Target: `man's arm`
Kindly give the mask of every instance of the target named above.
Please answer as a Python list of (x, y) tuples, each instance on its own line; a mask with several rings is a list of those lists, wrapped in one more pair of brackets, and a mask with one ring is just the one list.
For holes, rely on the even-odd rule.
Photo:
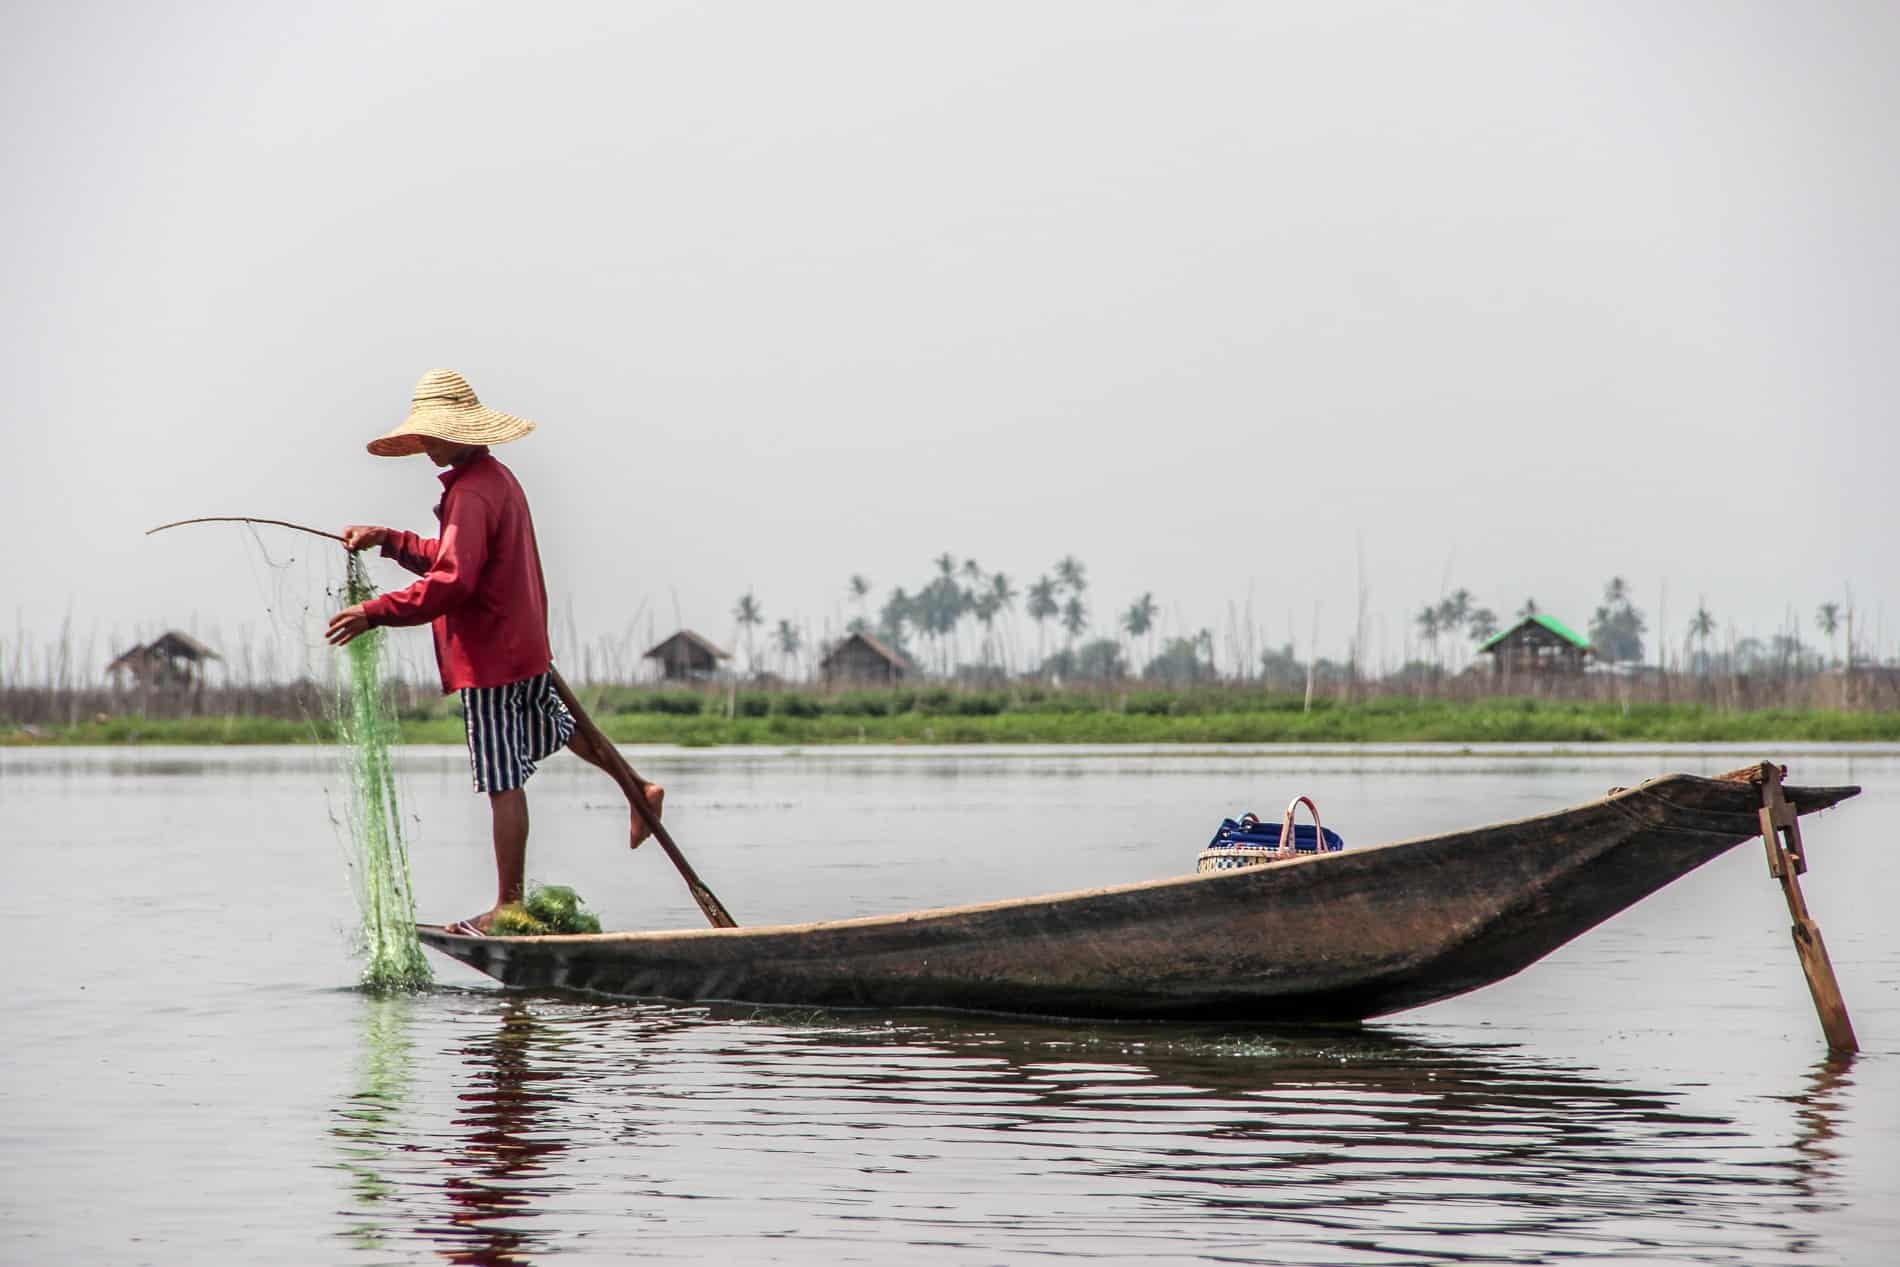
[(425, 575), (434, 565), (439, 551), (440, 539), (422, 538), (412, 532), (371, 525), (350, 525), (342, 533), (346, 548), (352, 551), (378, 547), (384, 557), (392, 559), (407, 570), (418, 575)]
[(325, 632), (332, 645), (343, 646), (372, 627), (423, 625), (466, 601), (473, 592), (486, 559), (491, 516), (487, 504), (479, 496), (469, 495), (454, 499), (439, 539), (427, 544), (434, 546), (433, 560), (422, 578), (407, 588), (381, 596), (335, 614)]

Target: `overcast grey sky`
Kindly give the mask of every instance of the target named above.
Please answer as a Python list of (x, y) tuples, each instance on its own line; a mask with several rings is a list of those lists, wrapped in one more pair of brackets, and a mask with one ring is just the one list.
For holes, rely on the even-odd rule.
[(1070, 551), (1088, 564), (1096, 626), (1151, 589), (1172, 628), (1225, 627), (1228, 603), (1247, 601), (1275, 641), (1319, 603), (1322, 649), (1344, 654), (1362, 541), (1375, 644), (1395, 659), (1410, 615), (1450, 580), (1505, 614), (1529, 595), (1581, 628), (1607, 576), (1625, 574), (1655, 625), (1665, 585), (1672, 639), (1702, 594), (1722, 622), (1762, 635), (1851, 585), (1865, 622), (1900, 644), (1896, 471), (1900, 7), (1889, 4), (866, 3), (441, 5), (93, 4), (66, 1), (4, 8), (0, 484), (11, 547), (0, 570), (13, 624), (49, 632), (70, 608), (80, 636), (187, 622), (229, 633), (260, 616), (254, 545), (235, 528), (143, 538), (143, 528), (181, 515), (235, 512), (425, 528), (436, 485), (426, 459), (371, 459), (362, 443), (401, 418), (416, 377), (443, 364), (542, 430), (500, 451), (530, 492), (552, 592), (587, 635), (674, 617), (725, 640), (735, 596), (754, 586), (770, 621), (841, 622), (849, 573), (914, 588), (943, 550), (1028, 581)]

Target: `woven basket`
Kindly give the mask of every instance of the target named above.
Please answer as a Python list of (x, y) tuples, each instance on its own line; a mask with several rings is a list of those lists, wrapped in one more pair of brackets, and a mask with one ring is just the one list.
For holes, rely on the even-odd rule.
[[(1198, 855), (1197, 873), (1202, 874), (1238, 869), (1292, 859), (1307, 854), (1315, 855), (1330, 851), (1316, 805), (1307, 796), (1298, 796), (1289, 804), (1285, 813), (1278, 847), (1258, 844), (1242, 845), (1211, 845)], [(1294, 828), (1295, 810), (1303, 804), (1307, 807), (1314, 823), (1314, 849), (1303, 851), (1297, 849)], [(1255, 821), (1249, 814), (1246, 821)]]
[(1203, 874), (1219, 871), (1243, 868), (1297, 857), (1296, 851), (1289, 849), (1271, 849), (1256, 847), (1209, 847), (1198, 855), (1197, 872)]

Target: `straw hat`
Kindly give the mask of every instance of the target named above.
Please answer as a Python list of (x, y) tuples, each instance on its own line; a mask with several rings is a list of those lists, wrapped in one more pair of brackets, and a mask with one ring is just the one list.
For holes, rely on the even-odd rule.
[(518, 439), (535, 429), (535, 423), (484, 406), (464, 378), (454, 370), (434, 369), (422, 376), (413, 393), (411, 411), (404, 422), (366, 445), (369, 453), (380, 456), (405, 456), (423, 452), (421, 437), (428, 436), (459, 444), (494, 445)]

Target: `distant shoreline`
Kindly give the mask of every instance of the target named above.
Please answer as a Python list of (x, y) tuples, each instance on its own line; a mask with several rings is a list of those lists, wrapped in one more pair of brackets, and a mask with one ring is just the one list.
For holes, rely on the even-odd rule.
[[(679, 715), (600, 708), (594, 715), (611, 738), (621, 744), (674, 744), (689, 747), (773, 745), (925, 744), (942, 745), (1424, 743), (1841, 743), (1900, 742), (1900, 711), (1856, 712), (1773, 710), (1731, 712), (1690, 704), (1634, 704), (1506, 699), (1463, 701), (1386, 699), (1350, 704), (1316, 702), (1311, 713), (1297, 708), (1198, 711), (1177, 715), (1116, 709), (1012, 710), (982, 716), (919, 710), (880, 714)], [(163, 719), (119, 717), (67, 726), (0, 723), (0, 746), (260, 745), (329, 742), (336, 736), (328, 722), (274, 718), (213, 716)], [(404, 744), (461, 744), (465, 738), (459, 717), (448, 715), (406, 719), (400, 726)]]

